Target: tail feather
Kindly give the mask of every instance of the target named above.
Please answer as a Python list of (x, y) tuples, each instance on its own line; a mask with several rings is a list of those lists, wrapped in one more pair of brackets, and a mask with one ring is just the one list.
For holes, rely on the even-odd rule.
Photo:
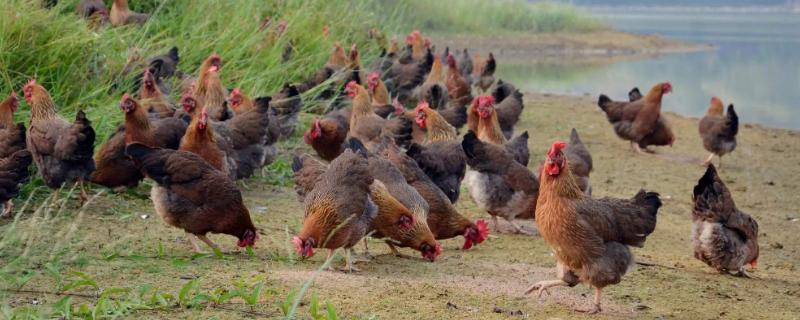
[(347, 148), (351, 150), (357, 154), (363, 156), (361, 157), (367, 158), (369, 153), (367, 149), (364, 145), (359, 139), (350, 137), (347, 142)]
[(612, 102), (612, 101), (609, 97), (604, 94), (601, 94), (599, 97), (597, 105), (604, 111), (606, 111), (608, 103)]
[(735, 105), (731, 104), (728, 106), (727, 113), (727, 127), (728, 135), (730, 136), (734, 136), (738, 133), (738, 129), (739, 121), (737, 113), (735, 111), (734, 106)]
[(470, 130), (464, 137), (462, 141), (462, 147), (464, 151), (466, 156), (471, 159), (474, 159), (477, 155), (476, 151), (476, 147), (481, 143), (474, 132)]

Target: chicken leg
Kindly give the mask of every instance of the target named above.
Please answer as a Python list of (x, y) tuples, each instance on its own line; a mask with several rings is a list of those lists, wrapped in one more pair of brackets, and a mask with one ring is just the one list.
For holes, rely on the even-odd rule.
[(541, 299), (542, 293), (546, 292), (549, 296), (548, 288), (558, 286), (569, 286), (569, 284), (562, 280), (559, 279), (555, 280), (550, 280), (540, 281), (534, 284), (527, 289), (523, 294), (527, 295), (538, 289), (537, 297)]
[(342, 268), (339, 270), (341, 271), (349, 273), (362, 271), (354, 266), (353, 249), (351, 248), (345, 248), (346, 258), (346, 265)]
[(703, 163), (702, 165), (704, 166), (708, 166), (712, 161), (713, 158), (715, 154), (713, 153), (711, 153)]
[(587, 310), (575, 310), (580, 312), (584, 312), (588, 314), (596, 314), (602, 311), (600, 304), (602, 289), (600, 288), (595, 288), (595, 295), (593, 301), (593, 306), (591, 309)]
[(0, 218), (8, 218), (12, 216), (13, 206), (14, 208), (13, 202), (12, 200), (8, 200), (5, 204), (4, 202), (4, 206), (3, 210), (1, 215), (0, 213)]
[(409, 256), (405, 255), (400, 252), (399, 251), (391, 242), (387, 240), (386, 243), (389, 247), (395, 257), (402, 258), (412, 258)]
[(504, 218), (514, 229), (514, 231), (516, 234), (533, 235), (533, 233), (529, 231), (525, 231), (522, 227), (518, 225), (510, 219), (504, 217)]
[(209, 246), (215, 253), (218, 252), (222, 252), (220, 248), (212, 241), (204, 235), (199, 235), (195, 234), (195, 236)]
[(735, 276), (752, 279), (756, 279), (759, 278), (751, 274), (746, 271), (744, 266), (741, 266), (737, 273), (732, 274)]
[(80, 190), (80, 197), (81, 203), (80, 201), (81, 208), (88, 200), (88, 196), (85, 190), (83, 178), (79, 178), (77, 182), (79, 186)]

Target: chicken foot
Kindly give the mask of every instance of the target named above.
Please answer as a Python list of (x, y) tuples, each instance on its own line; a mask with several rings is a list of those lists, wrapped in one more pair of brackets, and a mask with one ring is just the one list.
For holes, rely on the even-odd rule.
[(401, 253), (391, 242), (387, 240), (386, 243), (389, 247), (395, 257), (409, 259), (413, 257), (411, 257), (407, 255)]
[(217, 245), (211, 240), (204, 235), (193, 234), (188, 236), (189, 240), (192, 245), (195, 252), (198, 253), (205, 253), (202, 249), (197, 240), (198, 239), (205, 243), (211, 248), (213, 252), (222, 252), (218, 245)]
[(12, 216), (12, 213), (14, 205), (12, 200), (8, 200), (7, 202), (3, 204), (3, 210), (1, 214), (0, 212), (0, 218), (8, 218)]
[(584, 312), (588, 314), (596, 314), (602, 311), (600, 303), (602, 290), (601, 288), (595, 288), (595, 293), (593, 301), (593, 305), (591, 309), (587, 310), (575, 310), (579, 312)]
[(345, 266), (339, 269), (340, 271), (349, 273), (362, 271), (354, 266), (353, 249), (351, 248), (345, 248), (346, 258), (346, 262)]
[(569, 286), (569, 283), (559, 279), (555, 280), (550, 280), (540, 281), (534, 284), (527, 289), (523, 294), (527, 295), (538, 289), (537, 297), (541, 299), (542, 293), (550, 294), (548, 288), (559, 286)]
[(746, 278), (751, 279), (758, 279), (758, 277), (751, 274), (746, 271), (744, 266), (743, 266), (735, 273), (733, 273), (734, 276)]

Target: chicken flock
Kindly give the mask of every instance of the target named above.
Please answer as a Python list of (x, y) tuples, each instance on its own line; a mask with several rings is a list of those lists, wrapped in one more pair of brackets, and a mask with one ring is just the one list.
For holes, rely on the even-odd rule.
[[(150, 196), (156, 211), (166, 224), (185, 230), (195, 251), (203, 251), (197, 239), (216, 251), (221, 248), (205, 236), (210, 232), (236, 236), (238, 247), (253, 247), (260, 236), (235, 181), (253, 176), (277, 157), (276, 142), (294, 134), (303, 105), (302, 93), (318, 86), (325, 89), (316, 99), (331, 99), (334, 109), (312, 120), (302, 139), (316, 154), (295, 154), (292, 165), (296, 191), (305, 208), (300, 231), (290, 239), (299, 257), (311, 257), (317, 249), (327, 249), (328, 257), (341, 247), (347, 253), (345, 271), (356, 271), (354, 249), (366, 236), (384, 240), (394, 254), (400, 256), (399, 247), (417, 250), (425, 260), (435, 261), (442, 251), (439, 240), (462, 237), (464, 251), (482, 243), (489, 237), (489, 224), (482, 219), (471, 221), (453, 205), (461, 198), (461, 183), (465, 184), (474, 203), (491, 218), (494, 231), (499, 232), (499, 217), (508, 222), (516, 233), (532, 233), (517, 225), (516, 219), (534, 219), (540, 237), (552, 247), (557, 264), (557, 279), (533, 284), (525, 293), (542, 293), (555, 286), (574, 286), (582, 281), (596, 289), (590, 312), (600, 312), (601, 290), (618, 282), (635, 261), (629, 246), (641, 247), (656, 227), (657, 213), (662, 204), (658, 193), (642, 190), (626, 199), (592, 198), (592, 156), (574, 128), (567, 142), (554, 141), (536, 172), (529, 169), (528, 131), (514, 132), (524, 108), (523, 95), (513, 84), (495, 78), (496, 60), (490, 52), (485, 60), (465, 50), (439, 53), (417, 30), (406, 37), (404, 48), (392, 40), (372, 66), (361, 65), (358, 48), (354, 45), (346, 52), (337, 42), (323, 68), (298, 84), (287, 84), (272, 96), (250, 98), (240, 88), (228, 89), (221, 84), (222, 57), (212, 52), (202, 64), (196, 76), (183, 75), (179, 88), (170, 88), (167, 79), (177, 76), (178, 48), (147, 60), (135, 70), (138, 92), (123, 94), (118, 105), (125, 120), (94, 153), (95, 131), (85, 113), (79, 110), (73, 119), (62, 119), (47, 89), (33, 78), (21, 89), (32, 114), (27, 126), (12, 121), (21, 100), (14, 90), (0, 105), (0, 202), (4, 204), (3, 217), (12, 216), (13, 200), (30, 177), (28, 168), (33, 162), (45, 185), (55, 190), (71, 182), (79, 187), (81, 204), (87, 201), (86, 182), (118, 190), (134, 187), (147, 178), (154, 182)], [(729, 192), (711, 161), (714, 155), (721, 157), (735, 150), (738, 118), (732, 104), (725, 111), (721, 99), (714, 97), (698, 128), (709, 155), (706, 172), (694, 187), (692, 219), (694, 256), (719, 271), (749, 277), (744, 265), (755, 266), (758, 256), (758, 225), (752, 217), (737, 209)], [(597, 101), (617, 136), (630, 142), (635, 151), (652, 152), (648, 147), (672, 145), (676, 139), (661, 111), (661, 100), (673, 90), (670, 82), (655, 84), (644, 96), (637, 87), (630, 91), (628, 101), (615, 101), (603, 94)], [(114, 0), (110, 14), (101, 1), (82, 1), (78, 12), (92, 21), (109, 21), (114, 25), (145, 23), (148, 16), (129, 11), (125, 0)], [(176, 104), (169, 96), (181, 96)]]

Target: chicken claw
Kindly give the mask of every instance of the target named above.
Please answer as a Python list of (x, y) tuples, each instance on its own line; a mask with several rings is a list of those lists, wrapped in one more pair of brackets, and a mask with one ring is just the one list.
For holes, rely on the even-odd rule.
[(738, 272), (733, 274), (734, 276), (746, 278), (751, 279), (758, 279), (760, 278), (756, 276), (747, 272), (743, 266)]
[(527, 295), (538, 289), (537, 298), (541, 298), (542, 294), (546, 292), (549, 296), (550, 294), (548, 288), (556, 286), (568, 286), (568, 283), (564, 281), (559, 279), (560, 280), (552, 280), (540, 281), (534, 284), (527, 289), (524, 294)]
[(0, 212), (0, 218), (9, 218), (12, 216), (13, 206), (14, 206), (12, 201), (10, 200), (4, 204), (4, 208), (2, 212), (1, 214)]

